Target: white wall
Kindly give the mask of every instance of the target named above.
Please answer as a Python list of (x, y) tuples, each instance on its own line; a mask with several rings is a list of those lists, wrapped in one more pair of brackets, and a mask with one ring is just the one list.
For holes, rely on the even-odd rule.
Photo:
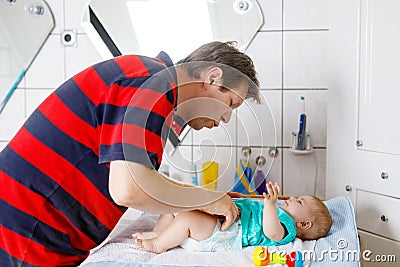
[[(264, 172), (272, 165), (268, 179), (283, 184), (283, 194), (313, 194), (314, 178), (317, 177), (317, 195), (323, 197), (325, 193), (326, 118), (327, 102), (327, 37), (329, 33), (327, 20), (328, 0), (258, 0), (265, 16), (265, 23), (249, 46), (247, 52), (253, 59), (260, 77), (262, 94), (269, 102), (274, 120), (268, 115), (265, 106), (251, 106), (261, 123), (261, 136), (255, 132), (254, 116), (249, 113), (249, 106), (244, 105), (237, 110), (230, 123), (223, 128), (211, 130), (206, 129), (189, 135), (182, 148), (173, 156), (177, 167), (170, 170), (171, 175), (190, 182), (191, 174), (177, 170), (182, 167), (191, 169), (187, 159), (196, 161), (199, 169), (201, 162), (214, 157), (220, 164), (220, 171), (222, 178), (219, 182), (220, 189), (227, 189), (232, 183), (236, 164), (241, 155), (241, 148), (245, 145), (250, 145), (252, 149), (251, 163), (255, 166), (254, 158), (261, 154), (267, 159)], [(37, 105), (66, 79), (86, 67), (101, 60), (99, 55), (80, 26), (80, 20), (86, 1), (47, 0), (54, 14), (56, 26), (5, 109), (0, 116), (0, 149), (5, 146)], [(314, 151), (311, 155), (296, 156), (290, 152), (291, 140), (291, 131), (298, 129), (298, 118), (302, 107), (299, 98), (302, 94), (306, 97), (307, 127), (311, 135)], [(65, 30), (73, 30), (77, 32), (77, 44), (73, 46), (64, 46), (61, 42), (61, 33)], [(269, 148), (277, 145), (279, 152), (278, 157), (273, 160), (268, 154)], [(276, 136), (274, 132), (274, 121), (276, 126)]]

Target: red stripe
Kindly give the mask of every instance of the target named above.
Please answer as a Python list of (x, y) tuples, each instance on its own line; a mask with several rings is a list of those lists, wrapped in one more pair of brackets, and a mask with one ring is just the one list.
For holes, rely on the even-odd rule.
[(94, 128), (89, 124), (76, 115), (73, 111), (71, 111), (65, 103), (53, 92), (46, 100), (38, 109), (45, 115), (47, 119), (51, 121), (53, 124), (70, 137), (87, 147), (91, 148), (93, 152), (97, 155), (99, 155), (98, 139), (95, 139), (98, 135), (96, 128)]
[[(121, 124), (115, 125), (103, 124), (101, 127), (101, 144), (106, 145), (112, 145), (115, 143), (124, 143), (128, 144), (147, 150), (148, 152), (157, 153), (158, 156), (162, 155), (163, 149), (163, 144), (165, 141), (161, 137), (154, 133), (148, 130), (136, 125), (128, 124)], [(112, 143), (109, 141), (112, 140)]]
[[(82, 250), (89, 250), (98, 245), (84, 234), (71, 223), (70, 224), (67, 217), (48, 203), (46, 199), (40, 195), (30, 190), (7, 175), (0, 171), (0, 184), (8, 190), (2, 190), (1, 192), (0, 198), (16, 208), (36, 218), (59, 231), (69, 235), (72, 247)], [(35, 202), (35, 205), (30, 204)]]
[(114, 60), (120, 67), (124, 73), (127, 79), (128, 78), (134, 78), (146, 76), (149, 76), (149, 73), (146, 67), (141, 60), (139, 56), (135, 55), (124, 55), (126, 56), (121, 56), (114, 58)]
[(151, 111), (160, 115), (165, 118), (173, 112), (174, 106), (166, 98), (166, 94), (161, 94), (152, 90), (143, 90), (138, 90), (128, 105)]
[[(34, 241), (16, 233), (0, 225), (0, 248), (6, 251), (10, 255), (20, 260), (28, 263), (33, 265), (44, 266), (76, 265), (85, 259), (89, 255), (70, 256), (57, 253)], [(27, 251), (28, 246), (29, 250)]]
[(87, 209), (104, 225), (110, 230), (112, 230), (122, 215), (122, 212), (109, 201), (84, 175), (69, 162), (46, 146), (29, 133), (25, 128), (21, 128), (18, 134), (23, 136), (25, 142), (16, 142), (12, 140), (10, 141), (9, 145), (14, 151), (56, 182), (63, 188), (82, 205)]
[(92, 66), (89, 68), (75, 75), (73, 79), (78, 86), (82, 91), (96, 106), (100, 103), (102, 98), (104, 94), (108, 89), (107, 85)]

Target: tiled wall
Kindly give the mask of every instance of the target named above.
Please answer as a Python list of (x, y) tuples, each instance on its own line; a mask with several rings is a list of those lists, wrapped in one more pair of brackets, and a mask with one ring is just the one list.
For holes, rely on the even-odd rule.
[[(326, 113), (327, 107), (327, 75), (326, 49), (329, 30), (327, 18), (328, 8), (328, 0), (258, 0), (264, 14), (265, 22), (246, 52), (254, 59), (261, 80), (262, 95), (270, 105), (257, 105), (250, 103), (241, 106), (232, 117), (231, 122), (216, 129), (205, 129), (195, 133), (190, 132), (180, 148), (172, 156), (173, 164), (170, 168), (171, 177), (190, 182), (192, 174), (186, 171), (192, 169), (192, 161), (200, 168), (202, 162), (212, 160), (219, 162), (221, 178), (218, 185), (220, 189), (227, 189), (232, 186), (235, 167), (240, 156), (243, 145), (252, 147), (251, 163), (255, 168), (255, 158), (261, 154), (268, 160), (261, 170), (269, 174), (267, 179), (281, 183), (283, 187), (283, 194), (313, 194), (315, 184), (318, 196), (325, 196)], [(56, 21), (55, 28), (41, 50), (7, 106), (0, 116), (0, 150), (7, 143), (37, 105), (66, 79), (85, 67), (101, 60), (99, 55), (80, 26), (81, 16), (87, 1), (46, 0), (51, 8)], [(306, 96), (307, 127), (315, 150), (312, 154), (298, 156), (290, 152), (291, 140), (291, 133), (298, 128), (298, 118), (302, 108), (299, 96)], [(73, 30), (77, 32), (77, 44), (73, 46), (64, 46), (61, 42), (61, 33), (65, 30)], [(275, 158), (269, 156), (269, 148), (277, 146), (279, 155)]]

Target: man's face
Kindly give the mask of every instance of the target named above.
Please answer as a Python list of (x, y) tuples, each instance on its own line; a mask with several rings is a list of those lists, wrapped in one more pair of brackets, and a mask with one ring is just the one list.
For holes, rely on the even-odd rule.
[(194, 129), (199, 130), (205, 127), (210, 129), (219, 125), (221, 121), (225, 123), (229, 123), (233, 110), (241, 105), (247, 93), (248, 89), (247, 83), (243, 83), (237, 87), (230, 90), (221, 91), (217, 85), (211, 90), (207, 90), (203, 96), (192, 100), (191, 107), (194, 114), (193, 119), (188, 121), (188, 125)]

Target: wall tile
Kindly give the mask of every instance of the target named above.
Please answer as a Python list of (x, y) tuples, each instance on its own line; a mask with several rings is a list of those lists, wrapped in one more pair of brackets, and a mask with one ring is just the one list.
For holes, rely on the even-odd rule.
[(83, 13), (87, 6), (90, 1), (88, 0), (75, 0), (73, 1), (66, 1), (65, 8), (65, 29), (68, 30), (75, 30), (79, 33), (83, 33), (84, 32), (81, 26), (82, 17)]
[[(266, 181), (276, 182), (280, 185), (282, 185), (282, 155), (280, 147), (278, 150), (278, 156), (274, 158), (269, 156), (269, 152), (270, 148), (267, 147), (263, 148), (257, 148), (251, 147), (251, 153), (249, 159), (248, 159), (251, 165), (254, 176), (258, 170), (261, 170), (264, 174), (266, 178)], [(266, 163), (262, 166), (258, 167), (256, 163), (256, 158), (261, 155), (266, 159)], [(235, 167), (235, 169), (238, 163), (240, 159), (245, 157), (242, 154), (242, 148), (237, 148), (237, 161)]]
[(8, 142), (0, 141), (0, 152), (7, 146)]
[[(191, 183), (193, 173), (192, 158), (192, 146), (179, 146), (172, 155), (168, 153), (164, 153), (163, 157), (162, 166), (160, 169), (161, 172), (169, 173), (170, 177), (176, 180), (184, 182)], [(168, 151), (170, 149), (165, 149)]]
[(309, 29), (328, 29), (329, 27), (328, 16), (329, 18), (329, 0), (284, 0), (283, 13), (284, 22), (283, 29), (286, 30)]
[[(284, 149), (283, 154), (283, 195), (293, 195), (297, 196), (306, 195), (315, 195), (318, 197), (325, 197), (325, 188), (326, 166), (326, 149), (315, 149), (310, 155), (295, 155), (288, 149)], [(316, 189), (314, 190), (315, 186), (316, 184)]]
[(9, 101), (0, 115), (0, 141), (9, 141), (16, 134), (19, 129), (23, 124), (25, 120), (25, 97), (24, 90), (20, 89), (17, 89), (12, 96)]
[[(201, 169), (203, 163), (207, 161), (214, 161), (218, 162), (219, 166), (219, 170), (218, 174), (219, 176), (217, 184), (217, 190), (230, 191), (233, 185), (233, 180), (236, 162), (237, 149), (232, 147), (219, 147), (213, 146), (209, 143), (202, 146), (193, 146), (193, 163), (197, 165), (198, 175), (201, 185), (202, 177)], [(209, 144), (211, 146), (205, 146)]]
[(72, 46), (66, 46), (65, 49), (66, 74), (66, 78), (70, 78), (75, 74), (92, 65), (102, 60), (101, 57), (89, 39), (86, 34), (77, 34), (77, 41), (76, 45)]
[(284, 32), (283, 35), (283, 69), (284, 77), (283, 84), (284, 88), (327, 88), (328, 73), (327, 68), (327, 61), (328, 31), (303, 31), (299, 32)]
[(303, 112), (303, 106), (300, 97), (305, 96), (305, 106), (307, 118), (306, 123), (306, 130), (309, 132), (312, 146), (322, 147), (326, 147), (326, 130), (327, 120), (328, 90), (303, 90), (297, 91), (284, 90), (283, 103), (284, 107), (283, 112), (283, 145), (291, 147), (292, 143), (292, 133), (293, 131), (297, 132), (299, 128), (299, 114)]
[(61, 85), (64, 81), (65, 74), (64, 73), (65, 60), (64, 59), (64, 48), (61, 42), (60, 35), (54, 34), (49, 36), (46, 42), (41, 49), (29, 68), (25, 76), (26, 78), (26, 86), (29, 88), (45, 88), (52, 89), (56, 88)]
[(264, 19), (264, 23), (261, 29), (262, 30), (281, 30), (282, 28), (282, 0), (259, 0), (258, 2), (261, 8), (263, 15)]
[(237, 125), (237, 146), (280, 146), (281, 142), (281, 90), (262, 90), (261, 93), (264, 102), (268, 103), (268, 105), (264, 104), (256, 104), (252, 101), (246, 102), (237, 109), (237, 118), (238, 116)]
[(55, 90), (47, 89), (41, 89), (43, 90), (37, 89), (27, 89), (26, 92), (26, 118), (28, 118), (37, 107)]
[[(50, 8), (52, 12), (55, 23), (55, 27), (52, 32), (54, 34), (58, 34), (64, 31), (64, 0), (46, 0), (46, 1)], [(68, 1), (68, 3), (72, 2), (73, 1)]]
[(274, 89), (282, 87), (282, 32), (258, 32), (246, 51), (246, 52), (253, 60), (259, 77), (261, 88), (266, 89)]
[(231, 119), (228, 123), (221, 122), (219, 126), (211, 129), (205, 128), (197, 131), (192, 129), (193, 137), (193, 144), (197, 145), (200, 144), (206, 140), (209, 140), (213, 142), (213, 144), (220, 145), (228, 146), (232, 146), (236, 145), (236, 115), (235, 110), (232, 114)]

